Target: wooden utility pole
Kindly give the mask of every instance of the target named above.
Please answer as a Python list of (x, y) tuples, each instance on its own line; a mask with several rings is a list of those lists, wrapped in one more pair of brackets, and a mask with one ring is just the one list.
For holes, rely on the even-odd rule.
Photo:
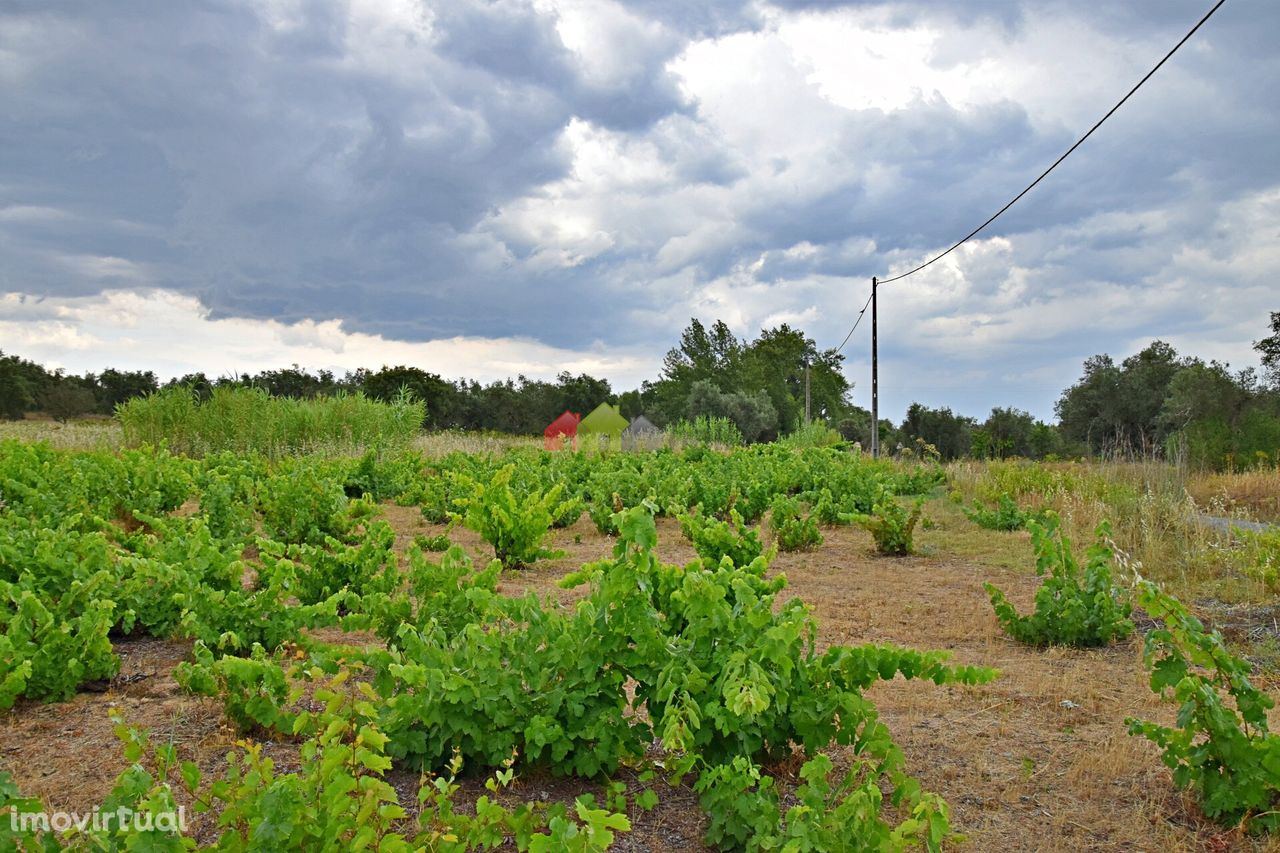
[(811, 421), (811, 404), (810, 381), (810, 367), (808, 359), (806, 355), (805, 364), (805, 408), (804, 421), (807, 427)]
[(880, 450), (879, 441), (878, 392), (878, 340), (877, 317), (877, 278), (873, 275), (872, 282), (871, 307), (872, 315), (871, 352), (872, 377), (871, 440), (871, 453), (873, 458), (878, 458)]

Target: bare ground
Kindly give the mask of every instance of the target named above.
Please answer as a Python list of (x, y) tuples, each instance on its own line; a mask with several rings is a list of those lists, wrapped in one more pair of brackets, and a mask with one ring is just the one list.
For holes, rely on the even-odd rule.
[[(812, 605), (823, 644), (881, 642), (950, 650), (958, 663), (997, 667), (1002, 677), (982, 687), (943, 687), (900, 680), (877, 685), (869, 693), (906, 752), (910, 769), (928, 789), (941, 793), (952, 807), (953, 827), (968, 838), (957, 847), (977, 851), (1204, 851), (1280, 849), (1203, 822), (1193, 802), (1175, 792), (1153, 746), (1125, 734), (1124, 718), (1135, 715), (1170, 721), (1174, 712), (1148, 690), (1140, 659), (1140, 637), (1103, 650), (1029, 649), (1001, 635), (981, 584), (992, 580), (1020, 607), (1029, 607), (1036, 585), (1025, 534), (990, 534), (991, 553), (974, 555), (967, 523), (940, 501), (929, 504), (940, 524), (920, 535), (923, 555), (899, 559), (877, 557), (865, 532), (850, 527), (826, 530), (826, 543), (814, 552), (781, 555), (774, 566), (791, 582), (787, 591)], [(70, 702), (50, 705), (23, 703), (0, 719), (0, 765), (12, 773), (24, 792), (43, 797), (51, 808), (84, 811), (101, 800), (124, 765), (107, 713), (115, 707), (159, 742), (173, 739), (180, 752), (216, 774), (237, 737), (215, 701), (182, 695), (169, 672), (189, 651), (189, 643), (127, 639), (117, 642), (124, 661), (121, 674), (104, 693), (82, 693)], [(659, 786), (660, 806), (646, 815), (633, 811), (634, 831), (616, 847), (621, 850), (701, 850), (702, 820), (691, 790)], [(566, 600), (576, 594), (554, 584), (568, 570), (608, 554), (613, 541), (597, 534), (586, 517), (554, 538), (567, 555), (503, 577), (503, 592), (534, 591)], [(600, 792), (599, 784), (530, 774), (519, 779), (503, 799), (568, 799), (581, 792)], [(424, 523), (415, 508), (385, 507), (403, 547), (416, 535), (445, 529)], [(662, 520), (659, 531), (661, 558), (682, 563), (694, 556), (673, 522)], [(264, 746), (283, 771), (297, 767), (296, 746), (268, 741)], [(450, 535), (481, 560), (488, 549), (469, 531), (458, 529)], [(412, 805), (418, 776), (396, 771), (390, 779)], [(772, 770), (784, 778), (797, 769), (789, 764)], [(480, 793), (480, 780), (468, 780), (465, 790)], [(620, 776), (638, 790), (633, 773)]]

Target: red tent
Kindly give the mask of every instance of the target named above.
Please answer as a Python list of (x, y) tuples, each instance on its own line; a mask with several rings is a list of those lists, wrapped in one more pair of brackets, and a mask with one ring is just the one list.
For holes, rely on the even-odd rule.
[(581, 415), (566, 410), (550, 424), (544, 431), (544, 446), (547, 451), (564, 449), (566, 438), (571, 439), (571, 444), (575, 450), (577, 446), (577, 430)]

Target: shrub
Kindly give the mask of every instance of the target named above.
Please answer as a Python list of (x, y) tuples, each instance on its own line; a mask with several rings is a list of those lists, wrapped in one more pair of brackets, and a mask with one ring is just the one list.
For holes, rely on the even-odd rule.
[(772, 502), (770, 523), (779, 547), (783, 551), (792, 551), (807, 550), (820, 546), (824, 539), (813, 516), (802, 514), (800, 503), (797, 499), (780, 495)]
[(832, 447), (842, 445), (846, 443), (842, 435), (837, 431), (824, 423), (815, 421), (807, 425), (801, 426), (780, 439), (777, 443), (792, 447)]
[(396, 500), (410, 490), (425, 465), (419, 453), (409, 453), (393, 456), (378, 448), (371, 448), (362, 455), (346, 476), (343, 490), (352, 498), (369, 495), (376, 501)]
[(114, 653), (107, 634), (114, 623), (114, 603), (104, 597), (111, 580), (107, 572), (98, 572), (86, 582), (76, 580), (54, 601), (33, 592), (25, 577), (17, 584), (0, 581), (0, 710), (9, 708), (20, 695), (46, 701), (61, 701), (70, 698), (83, 682), (111, 678), (118, 671), (120, 662)]
[(1151, 670), (1150, 688), (1162, 697), (1181, 703), (1174, 727), (1128, 718), (1129, 734), (1145, 736), (1163, 750), (1162, 759), (1179, 787), (1194, 789), (1207, 816), (1228, 826), (1242, 826), (1250, 832), (1277, 830), (1280, 823), (1280, 736), (1269, 732), (1267, 713), (1275, 701), (1250, 683), (1251, 664), (1229, 653), (1219, 633), (1209, 631), (1177, 600), (1149, 581), (1138, 581), (1135, 600), (1160, 626), (1148, 633), (1144, 643), (1144, 661)]
[[(184, 674), (190, 685), (204, 691), (225, 687), (239, 714), (237, 722), (261, 725), (264, 719), (296, 719), (295, 729), (305, 733), (295, 771), (285, 772), (253, 741), (240, 741), (227, 753), (224, 774), (207, 780), (197, 763), (179, 760), (172, 742), (154, 747), (146, 734), (127, 726), (118, 711), (111, 714), (128, 765), (95, 814), (112, 815), (122, 809), (141, 818), (134, 827), (123, 821), (97, 820), (69, 831), (49, 830), (22, 818), (44, 811), (39, 799), (21, 797), (9, 774), (0, 771), (0, 814), (13, 816), (5, 821), (6, 850), (134, 850), (167, 851), (202, 849), (297, 851), (325, 850), (438, 851), (516, 849), (542, 853), (596, 853), (609, 849), (618, 834), (631, 829), (626, 815), (596, 807), (589, 794), (578, 797), (571, 812), (564, 804), (520, 804), (509, 809), (498, 801), (513, 777), (512, 757), (483, 785), (488, 792), (474, 800), (474, 809), (457, 808), (459, 759), (455, 758), (444, 777), (422, 777), (412, 820), (385, 774), (391, 767), (387, 737), (377, 725), (377, 697), (369, 685), (344, 668), (317, 686), (307, 712), (281, 715), (275, 706), (283, 697), (285, 671), (256, 650), (254, 659), (213, 661), (207, 655)], [(197, 838), (175, 819), (179, 796), (198, 811), (217, 814), (216, 826), (204, 827)], [(270, 686), (255, 683), (255, 675), (272, 673)], [(319, 678), (321, 671), (301, 673), (294, 667), (288, 674)]]
[(360, 595), (375, 590), (390, 589), (398, 585), (397, 558), (394, 550), (395, 532), (384, 520), (368, 523), (358, 544), (349, 545), (329, 536), (322, 546), (307, 544), (285, 544), (264, 540), (260, 540), (263, 576), (270, 576), (278, 572), (286, 564), (293, 592), (302, 604), (317, 604), (344, 590)]
[(71, 419), (88, 414), (96, 408), (97, 402), (91, 389), (63, 381), (42, 393), (39, 398), (39, 402), (45, 413), (58, 422), (65, 423)]
[(887, 772), (895, 787), (905, 789), (896, 804), (910, 812), (910, 820), (893, 827), (881, 812), (884, 796), (879, 786), (878, 773), (871, 771), (866, 758), (855, 759), (851, 767), (832, 782), (833, 762), (820, 752), (802, 765), (799, 774), (802, 783), (794, 790), (794, 804), (784, 814), (781, 808), (782, 796), (774, 780), (747, 758), (739, 757), (729, 763), (712, 766), (701, 773), (693, 788), (709, 818), (706, 841), (722, 850), (759, 851), (818, 851), (836, 853), (875, 850), (890, 853), (920, 848), (938, 852), (949, 834), (949, 808), (938, 795), (921, 792), (918, 785), (911, 786), (899, 769)]
[(451, 541), (448, 534), (442, 533), (430, 536), (421, 534), (414, 537), (414, 545), (423, 551), (432, 552), (443, 552), (448, 550), (451, 546)]
[[(327, 537), (345, 539), (355, 523), (348, 509), (349, 502), (340, 480), (332, 476), (321, 466), (313, 462), (302, 464), (288, 464), (261, 484), (261, 498), (264, 528), (270, 537), (286, 543), (324, 544)], [(371, 511), (373, 504), (366, 504), (364, 508)]]
[(498, 471), (488, 483), (481, 483), (459, 474), (452, 474), (464, 496), (455, 499), (455, 505), (464, 511), (452, 515), (453, 520), (476, 532), (494, 548), (495, 555), (505, 568), (516, 568), (531, 564), (539, 559), (561, 557), (564, 552), (546, 549), (542, 546), (556, 517), (566, 511), (566, 502), (559, 501), (564, 486), (555, 485), (547, 493), (518, 496), (511, 487), (511, 481), (516, 469), (514, 464), (508, 464)]
[(730, 510), (730, 520), (726, 522), (704, 516), (699, 511), (679, 517), (681, 529), (705, 564), (716, 566), (727, 556), (736, 567), (746, 567), (763, 554), (764, 550), (758, 530), (747, 527), (736, 510)]
[(853, 514), (848, 517), (871, 533), (879, 553), (891, 556), (903, 556), (911, 553), (913, 549), (913, 532), (923, 513), (923, 499), (914, 500), (910, 510), (905, 509), (896, 499), (889, 495), (885, 495), (875, 503), (871, 514)]
[(1233, 532), (1241, 541), (1242, 547), (1236, 555), (1236, 561), (1245, 573), (1259, 580), (1272, 590), (1280, 589), (1280, 529), (1274, 528), (1255, 531), (1234, 527)]
[(243, 456), (224, 452), (205, 458), (203, 470), (195, 477), (200, 496), (199, 502), (200, 512), (205, 516), (210, 531), (216, 538), (231, 541), (241, 541), (253, 531), (257, 501), (257, 481), (265, 477), (265, 464), (255, 455)]
[(1005, 631), (1019, 641), (1033, 645), (1099, 646), (1128, 636), (1134, 628), (1129, 618), (1131, 605), (1113, 584), (1111, 569), (1114, 555), (1107, 543), (1111, 531), (1105, 520), (1097, 529), (1095, 543), (1089, 550), (1083, 572), (1071, 552), (1070, 542), (1062, 535), (1057, 515), (1049, 513), (1044, 524), (1033, 521), (1029, 524), (1036, 557), (1036, 574), (1048, 576), (1037, 592), (1035, 612), (1028, 616), (1019, 615), (1000, 590), (989, 583), (985, 585), (998, 619)]
[(1044, 520), (1044, 511), (1034, 511), (1022, 510), (1014, 499), (1007, 494), (1001, 494), (994, 509), (988, 509), (978, 504), (971, 508), (965, 507), (964, 512), (967, 517), (979, 526), (985, 529), (1003, 531), (1024, 530), (1030, 520)]

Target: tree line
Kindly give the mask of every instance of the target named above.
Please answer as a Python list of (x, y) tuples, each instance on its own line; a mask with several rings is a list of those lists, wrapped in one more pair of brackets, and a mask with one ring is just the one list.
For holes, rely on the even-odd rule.
[[(851, 441), (870, 443), (871, 413), (849, 401), (852, 387), (841, 371), (844, 357), (785, 324), (761, 331), (754, 340), (738, 339), (723, 321), (706, 326), (694, 319), (665, 358), (658, 378), (617, 394), (607, 379), (563, 372), (552, 382), (521, 377), (483, 384), (473, 380), (450, 380), (419, 367), (400, 365), (337, 374), (294, 367), (212, 378), (198, 372), (160, 383), (153, 371), (106, 370), (76, 377), (0, 351), (0, 417), (20, 418), (36, 411), (62, 420), (94, 413), (108, 415), (124, 400), (179, 385), (206, 399), (218, 386), (257, 386), (276, 396), (307, 397), (359, 392), (375, 399), (391, 400), (404, 388), (427, 404), (423, 428), (479, 430), (535, 435), (564, 410), (585, 414), (602, 401), (616, 404), (628, 419), (643, 414), (659, 426), (705, 416), (729, 418), (748, 441), (770, 441), (803, 425), (807, 379), (810, 417)], [(1254, 342), (1263, 368), (1232, 371), (1227, 364), (1181, 355), (1160, 340), (1118, 363), (1106, 353), (1085, 360), (1081, 379), (1064, 391), (1056, 404), (1057, 423), (1046, 423), (1019, 409), (997, 407), (983, 420), (914, 402), (899, 425), (885, 418), (880, 425), (882, 447), (935, 453), (942, 458), (1051, 458), (1085, 455), (1130, 458), (1158, 456), (1204, 468), (1280, 463), (1280, 312), (1270, 314), (1270, 335)]]
[(160, 382), (153, 371), (105, 370), (98, 374), (73, 375), (0, 351), (0, 417), (21, 418), (36, 412), (61, 420), (92, 414), (110, 415), (125, 400), (180, 385), (200, 398), (208, 398), (217, 387), (253, 385), (273, 395), (302, 398), (360, 392), (374, 399), (391, 400), (404, 389), (427, 404), (424, 428), (498, 431), (534, 435), (565, 410), (585, 414), (602, 402), (615, 403), (628, 419), (643, 414), (659, 426), (704, 415), (731, 419), (747, 441), (771, 440), (795, 428), (803, 417), (805, 371), (808, 364), (812, 411), (816, 419), (837, 422), (851, 410), (848, 399), (851, 386), (840, 371), (842, 357), (832, 351), (820, 351), (812, 339), (786, 325), (762, 331), (755, 341), (738, 340), (721, 321), (708, 329), (694, 319), (667, 356), (660, 376), (633, 390), (616, 393), (608, 380), (584, 374), (560, 373), (553, 382), (523, 376), (485, 384), (469, 379), (451, 380), (417, 366), (384, 366), (379, 370), (359, 369), (340, 375), (328, 370), (311, 371), (300, 366), (212, 378), (200, 372)]

